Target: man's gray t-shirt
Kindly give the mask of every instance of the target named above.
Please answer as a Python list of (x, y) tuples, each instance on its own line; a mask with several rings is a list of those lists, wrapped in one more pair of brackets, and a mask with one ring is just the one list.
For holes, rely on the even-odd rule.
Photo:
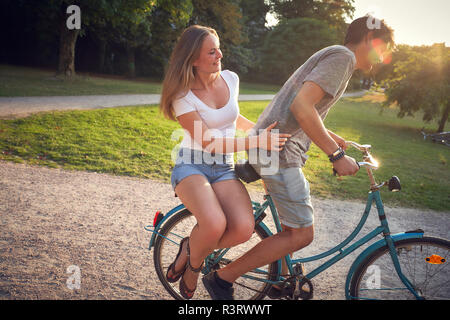
[(345, 90), (354, 70), (356, 59), (354, 53), (345, 46), (338, 45), (334, 45), (325, 48), (317, 52), (313, 55), (301, 66), (293, 73), (260, 116), (254, 128), (257, 133), (259, 129), (264, 129), (274, 122), (279, 121), (275, 129), (279, 129), (279, 133), (288, 133), (292, 135), (287, 142), (284, 148), (279, 154), (279, 167), (301, 167), (305, 164), (307, 157), (306, 153), (310, 147), (311, 141), (301, 128), (294, 116), (290, 110), (290, 106), (297, 95), (304, 82), (311, 81), (320, 86), (326, 93), (322, 100), (315, 106), (322, 120), (325, 118), (329, 110), (341, 96)]

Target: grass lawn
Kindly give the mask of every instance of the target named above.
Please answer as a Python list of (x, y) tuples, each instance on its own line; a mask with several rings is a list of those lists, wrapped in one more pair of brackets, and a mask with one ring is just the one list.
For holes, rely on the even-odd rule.
[[(123, 175), (169, 180), (172, 166), (171, 151), (179, 141), (180, 133), (178, 123), (164, 119), (160, 114), (157, 106), (134, 106), (126, 107), (78, 111), (41, 113), (23, 119), (0, 120), (0, 159), (70, 169), (94, 171)], [(420, 118), (397, 119), (395, 110), (387, 109), (380, 115), (379, 103), (359, 98), (348, 98), (340, 101), (330, 112), (325, 123), (327, 127), (348, 140), (372, 145), (374, 157), (381, 163), (381, 167), (376, 173), (379, 182), (387, 179), (396, 174), (402, 182), (402, 191), (398, 193), (383, 192), (383, 199), (386, 204), (450, 211), (450, 148), (423, 140), (420, 130), (424, 125)], [(313, 196), (330, 198), (362, 200), (366, 198), (369, 184), (364, 169), (354, 177), (335, 178), (332, 174), (331, 165), (325, 155), (313, 144), (304, 171), (310, 182)], [(240, 102), (241, 113), (254, 121), (268, 102)], [(348, 152), (357, 159), (361, 159), (357, 151)], [(435, 123), (425, 127), (435, 129)]]
[[(71, 80), (66, 80), (61, 77), (55, 77), (55, 71), (7, 65), (0, 65), (0, 96), (61, 96), (84, 95), (136, 94), (159, 94), (161, 89), (161, 81), (153, 79), (140, 79), (130, 80), (117, 76), (97, 76), (80, 73)], [(279, 90), (278, 86), (271, 85), (240, 82), (240, 94), (274, 94)]]

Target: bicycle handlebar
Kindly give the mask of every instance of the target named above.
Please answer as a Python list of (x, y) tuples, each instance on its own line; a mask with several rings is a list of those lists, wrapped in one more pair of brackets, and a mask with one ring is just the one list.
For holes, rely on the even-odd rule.
[[(374, 159), (370, 153), (371, 145), (361, 145), (357, 143), (352, 141), (348, 141), (348, 144), (359, 150), (363, 153), (363, 162), (357, 162), (359, 167), (366, 167), (367, 171), (371, 184), (371, 190), (378, 190), (382, 187), (387, 185), (390, 191), (397, 191), (401, 190), (401, 186), (398, 177), (394, 176), (388, 181), (383, 182), (379, 184), (377, 184), (373, 175), (372, 169), (377, 170), (380, 164)], [(335, 175), (337, 174), (336, 170), (333, 167), (333, 171)]]
[(360, 167), (366, 167), (370, 169), (378, 169), (379, 165), (377, 161), (370, 155), (371, 145), (365, 144), (366, 145), (361, 145), (355, 142), (351, 141), (349, 141), (350, 145), (359, 150), (363, 153), (363, 160), (365, 160), (361, 162), (357, 162)]
[[(374, 169), (374, 170), (378, 169), (379, 165), (377, 161), (370, 155), (371, 145), (366, 144), (362, 145), (352, 141), (348, 141), (349, 145), (357, 149), (363, 153), (363, 160), (365, 161), (358, 162), (357, 160), (356, 164), (360, 167), (358, 168), (365, 167), (369, 169)], [(335, 176), (337, 173), (335, 169), (333, 167), (333, 172)]]

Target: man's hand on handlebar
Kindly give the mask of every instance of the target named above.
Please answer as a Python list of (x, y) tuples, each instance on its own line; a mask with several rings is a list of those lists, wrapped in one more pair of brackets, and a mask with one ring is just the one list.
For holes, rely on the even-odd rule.
[(353, 158), (346, 155), (344, 157), (334, 162), (333, 163), (333, 171), (338, 174), (336, 175), (343, 176), (354, 175), (358, 172), (359, 168), (359, 166), (354, 158)]

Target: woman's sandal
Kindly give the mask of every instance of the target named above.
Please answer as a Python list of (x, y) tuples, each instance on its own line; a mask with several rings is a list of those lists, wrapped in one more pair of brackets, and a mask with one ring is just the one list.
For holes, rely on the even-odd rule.
[[(182, 277), (179, 284), (180, 293), (184, 298), (188, 300), (192, 298), (196, 290), (197, 286), (196, 285), (194, 289), (189, 289), (183, 279)], [(187, 259), (188, 257), (186, 269), (189, 268), (189, 270), (195, 273), (199, 273), (203, 269), (204, 263), (203, 261), (199, 268), (193, 268), (190, 262), (190, 250), (189, 243), (188, 241), (187, 248)]]
[[(166, 274), (166, 278), (168, 282), (173, 283), (179, 280), (180, 278), (184, 273), (186, 269), (186, 264), (180, 271), (176, 272), (175, 270), (175, 266), (178, 259), (182, 251), (184, 243), (189, 240), (189, 237), (185, 237), (187, 238), (183, 238), (180, 244), (180, 247), (176, 257), (174, 261), (169, 267), (167, 270)], [(169, 277), (169, 271), (171, 271), (172, 275), (173, 276)], [(189, 254), (188, 256), (188, 262), (189, 260)], [(189, 247), (189, 242), (188, 245)]]

